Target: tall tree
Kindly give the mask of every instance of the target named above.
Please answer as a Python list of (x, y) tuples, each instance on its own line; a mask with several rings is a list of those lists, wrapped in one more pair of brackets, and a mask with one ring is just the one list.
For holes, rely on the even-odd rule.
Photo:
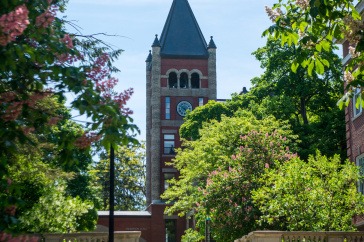
[(252, 192), (254, 202), (264, 215), (259, 218), (259, 224), (266, 222), (270, 224), (276, 224), (278, 230), (305, 231), (355, 231), (356, 229), (352, 222), (353, 215), (364, 213), (363, 194), (357, 192), (357, 182), (360, 178), (360, 172), (358, 167), (354, 164), (347, 161), (343, 165), (338, 155), (329, 159), (318, 152), (315, 156), (311, 155), (307, 162), (300, 159), (294, 159), (289, 162), (282, 164), (279, 169), (267, 169), (261, 180), (264, 185)]
[[(248, 144), (242, 137), (254, 130), (259, 131), (264, 134), (275, 132), (277, 136), (288, 137), (280, 144), (282, 150), (284, 145), (289, 143), (297, 137), (292, 134), (286, 121), (278, 121), (272, 116), (259, 120), (250, 112), (241, 110), (235, 113), (234, 117), (222, 117), (220, 122), (213, 120), (208, 123), (204, 123), (203, 128), (199, 130), (200, 139), (192, 141), (184, 140), (184, 149), (178, 149), (176, 158), (171, 164), (180, 171), (180, 176), (178, 180), (174, 179), (170, 180), (171, 187), (162, 195), (162, 199), (167, 199), (174, 204), (166, 209), (167, 214), (177, 213), (181, 216), (185, 215), (197, 208), (198, 204), (202, 204), (206, 202), (206, 198), (204, 192), (208, 185), (209, 174), (220, 169), (222, 173), (229, 172), (229, 167), (235, 167), (236, 163), (231, 157), (240, 153), (241, 148)], [(202, 209), (195, 218), (198, 220), (198, 226), (202, 234), (204, 229), (205, 214)]]
[[(8, 165), (7, 169), (12, 185), (16, 187), (16, 190), (5, 193), (0, 192), (2, 197), (13, 196), (18, 196), (22, 201), (14, 214), (20, 217), (21, 224), (13, 229), (19, 231), (23, 230), (27, 232), (47, 232), (54, 231), (63, 232), (77, 230), (79, 231), (94, 230), (97, 219), (97, 210), (99, 207), (99, 200), (97, 197), (97, 192), (91, 185), (92, 176), (89, 172), (92, 161), (90, 150), (83, 149), (79, 149), (75, 146), (71, 153), (74, 158), (72, 163), (64, 163), (62, 157), (63, 149), (60, 148), (58, 141), (65, 137), (69, 140), (75, 140), (80, 137), (84, 131), (83, 127), (70, 120), (70, 111), (62, 105), (58, 103), (57, 98), (52, 97), (48, 97), (37, 103), (38, 106), (45, 106), (50, 109), (53, 109), (55, 113), (62, 113), (63, 119), (58, 120), (57, 125), (45, 125), (35, 131), (30, 133), (29, 136), (33, 144), (18, 144), (18, 152), (8, 156)], [(67, 223), (67, 227), (62, 225), (65, 217), (69, 216), (67, 204), (72, 204), (76, 206), (70, 207), (74, 214)], [(56, 203), (47, 204), (40, 201), (48, 201), (51, 196), (64, 197)], [(40, 222), (46, 213), (49, 213), (46, 217), (52, 219), (53, 223)], [(57, 219), (52, 217), (50, 212), (45, 212), (49, 210), (58, 210)], [(67, 210), (59, 210), (57, 206), (62, 206)]]
[(259, 120), (273, 114), (278, 119), (289, 121), (292, 130), (299, 138), (297, 142), (297, 152), (300, 157), (307, 159), (309, 154), (314, 154), (316, 149), (320, 149), (323, 154), (329, 156), (340, 154), (342, 158), (346, 158), (345, 145), (345, 122), (343, 112), (336, 107), (337, 99), (342, 95), (343, 89), (341, 78), (341, 65), (339, 57), (331, 52), (327, 54), (330, 62), (330, 68), (326, 68), (322, 75), (313, 74), (310, 76), (304, 68), (298, 67), (296, 73), (292, 71), (290, 62), (294, 59), (299, 51), (294, 46), (282, 45), (275, 40), (269, 39), (266, 46), (259, 49), (253, 53), (261, 63), (261, 67), (265, 70), (264, 74), (251, 80), (253, 86), (250, 92), (241, 96), (235, 94), (225, 103), (210, 102), (206, 105), (197, 108), (186, 116), (186, 122), (182, 125), (180, 131), (183, 138), (199, 139), (199, 131), (205, 122), (212, 120), (221, 120), (223, 114), (231, 118), (238, 109), (249, 109)]
[[(11, 182), (9, 171), (12, 164), (13, 155), (25, 147), (29, 147), (29, 151), (38, 152), (39, 147), (43, 150), (50, 149), (55, 152), (43, 157), (53, 164), (48, 166), (52, 169), (56, 167), (82, 173), (80, 167), (76, 168), (72, 164), (80, 164), (82, 159), (82, 151), (77, 154), (75, 147), (86, 152), (90, 150), (90, 144), (99, 139), (98, 144), (108, 150), (112, 143), (115, 147), (121, 144), (126, 144), (137, 141), (130, 136), (131, 132), (138, 130), (130, 117), (131, 111), (125, 106), (133, 91), (129, 89), (121, 93), (116, 93), (113, 88), (117, 84), (117, 80), (110, 75), (118, 70), (111, 63), (121, 54), (122, 50), (114, 50), (92, 35), (83, 35), (70, 33), (65, 30), (66, 19), (59, 18), (57, 12), (64, 12), (66, 0), (37, 0), (31, 1), (15, 0), (10, 2), (5, 0), (0, 3), (0, 135), (0, 189), (2, 193), (0, 201), (0, 232), (4, 230), (11, 230), (14, 219), (13, 207), (21, 204), (17, 197), (22, 196), (14, 192), (9, 195), (8, 191), (15, 191), (15, 183)], [(43, 137), (47, 126), (55, 126), (63, 117), (52, 108), (39, 103), (45, 103), (50, 96), (57, 97), (60, 104), (64, 100), (66, 91), (72, 93), (75, 98), (70, 105), (82, 115), (86, 115), (91, 120), (87, 124), (88, 132), (81, 132), (80, 136), (54, 135), (54, 148), (37, 146), (38, 142), (34, 140), (34, 136)], [(66, 128), (60, 132), (68, 132)], [(72, 192), (69, 185), (68, 192)]]
[[(122, 146), (116, 151), (115, 158), (115, 176), (114, 180), (115, 186), (115, 210), (128, 211), (134, 211), (142, 209), (145, 207), (145, 149), (144, 145), (132, 145), (128, 146)], [(109, 209), (109, 192), (110, 180), (109, 171), (110, 161), (105, 154), (101, 156), (101, 160), (95, 164), (93, 171), (96, 177), (96, 184), (101, 187), (101, 192), (100, 196), (102, 200), (102, 209), (107, 210)]]
[(341, 75), (342, 67), (340, 58), (332, 51), (322, 54), (329, 64), (321, 74), (313, 73), (310, 76), (305, 68), (299, 67), (294, 72), (291, 68), (291, 62), (304, 51), (308, 53), (311, 51), (297, 48), (293, 45), (289, 46), (288, 44), (281, 45), (278, 41), (269, 38), (266, 46), (252, 53), (261, 63), (261, 67), (265, 70), (263, 75), (252, 80), (253, 85), (260, 88), (256, 91), (262, 93), (257, 96), (264, 96), (260, 103), (267, 108), (267, 112), (280, 119), (289, 120), (295, 134), (299, 135), (301, 141), (298, 153), (303, 159), (307, 159), (309, 154), (314, 154), (316, 149), (321, 150), (325, 155), (332, 156), (339, 153), (344, 159), (346, 155), (345, 148), (345, 123), (343, 111), (338, 110), (336, 104), (338, 99), (342, 96), (343, 90), (343, 85)]
[[(347, 84), (348, 93), (340, 100), (340, 106), (349, 102), (352, 95), (357, 86), (364, 87), (364, 81), (363, 77), (364, 71), (364, 60), (363, 49), (364, 51), (363, 25), (360, 14), (355, 9), (354, 0), (329, 0), (325, 1), (319, 0), (304, 0), (300, 1), (290, 0), (279, 0), (277, 4), (272, 8), (266, 6), (266, 10), (274, 24), (266, 30), (263, 34), (273, 36), (284, 44), (293, 45), (298, 49), (309, 50), (307, 51), (300, 51), (290, 63), (293, 71), (295, 72), (299, 66), (305, 68), (310, 76), (315, 72), (320, 75), (324, 72), (325, 66), (330, 67), (329, 59), (327, 55), (331, 50), (336, 41), (345, 39), (349, 41), (350, 45), (349, 50), (352, 60), (346, 67), (344, 77)], [(364, 103), (364, 99), (362, 98), (357, 101)]]

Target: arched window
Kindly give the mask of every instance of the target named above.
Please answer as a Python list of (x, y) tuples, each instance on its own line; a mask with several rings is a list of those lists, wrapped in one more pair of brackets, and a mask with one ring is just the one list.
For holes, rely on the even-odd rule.
[(169, 75), (168, 81), (169, 83), (169, 88), (177, 88), (177, 74), (175, 72), (171, 72)]
[(180, 81), (180, 88), (188, 88), (188, 74), (184, 72), (182, 74), (181, 72)]
[(198, 73), (193, 73), (191, 77), (191, 87), (194, 88), (200, 88), (200, 78)]

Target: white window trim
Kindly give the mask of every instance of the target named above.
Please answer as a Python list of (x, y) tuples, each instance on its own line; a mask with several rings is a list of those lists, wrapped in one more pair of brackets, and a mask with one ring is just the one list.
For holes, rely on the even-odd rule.
[[(362, 153), (362, 154), (356, 157), (356, 164), (359, 168), (360, 169), (359, 159), (360, 161), (360, 159), (364, 159), (364, 153)], [(362, 183), (359, 181), (357, 182), (358, 186), (357, 185), (358, 189), (359, 194), (362, 189), (363, 191), (362, 186), (364, 186), (364, 180)], [(364, 166), (363, 168), (364, 171)], [(364, 163), (362, 164), (364, 165)]]
[(358, 96), (358, 98), (361, 98), (361, 88), (356, 88), (356, 90), (354, 92), (353, 101), (352, 99), (353, 105), (353, 120), (354, 120), (362, 114), (362, 111), (363, 108), (360, 101), (359, 105), (359, 112), (356, 114), (355, 115), (356, 105), (357, 100), (356, 96)]

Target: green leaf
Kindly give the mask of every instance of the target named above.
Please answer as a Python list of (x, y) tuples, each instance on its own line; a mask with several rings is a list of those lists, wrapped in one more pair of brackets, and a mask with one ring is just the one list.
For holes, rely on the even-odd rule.
[(342, 100), (340, 100), (338, 104), (339, 105), (339, 109), (342, 110), (343, 109), (344, 101)]
[(321, 52), (322, 48), (321, 44), (319, 42), (317, 45), (316, 43), (316, 47), (315, 45), (317, 51)]
[(309, 64), (310, 60), (304, 60), (301, 64), (302, 67), (305, 68), (307, 68), (305, 67)]
[(296, 60), (295, 59), (291, 66), (291, 69), (295, 74), (299, 65), (299, 62), (298, 64)]
[(311, 62), (308, 66), (308, 70), (307, 68), (308, 74), (310, 76), (312, 76), (312, 71), (315, 65), (315, 63), (312, 59)]
[(359, 19), (360, 21), (361, 17), (360, 14), (355, 10), (352, 11), (352, 16), (354, 19), (355, 20)]
[(322, 63), (328, 67), (329, 69), (330, 66), (329, 61), (325, 59), (320, 59)]
[(301, 22), (300, 24), (300, 28), (301, 32), (304, 32), (305, 28), (308, 24), (307, 22)]
[(308, 67), (308, 72), (309, 76), (312, 76), (312, 71), (314, 67), (315, 63), (311, 58), (311, 61)]
[(299, 35), (296, 33), (295, 32), (292, 36), (292, 40), (295, 45), (299, 44), (298, 43)]
[(359, 107), (362, 101), (360, 96), (357, 100), (356, 104), (355, 105), (356, 108), (359, 109)]
[(294, 22), (292, 25), (292, 29), (295, 30), (297, 26), (297, 22)]
[(287, 38), (289, 37), (285, 36), (287, 35), (281, 34), (281, 46), (283, 47), (286, 42), (287, 42)]
[(317, 73), (319, 74), (323, 74), (324, 72), (324, 67), (322, 63), (320, 62), (318, 58), (317, 58), (315, 62), (316, 70)]
[(321, 44), (325, 51), (329, 52), (330, 50), (330, 43), (327, 41), (322, 41)]

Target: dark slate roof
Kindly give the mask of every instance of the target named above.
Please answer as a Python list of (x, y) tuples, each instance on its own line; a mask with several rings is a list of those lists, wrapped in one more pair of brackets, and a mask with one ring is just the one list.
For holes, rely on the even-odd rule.
[(161, 46), (159, 40), (158, 41), (158, 36), (156, 33), (155, 38), (155, 39), (152, 45), (152, 47), (160, 47)]
[(149, 53), (149, 54), (146, 60), (146, 62), (151, 62), (152, 60), (152, 55), (150, 50)]
[(161, 57), (178, 58), (208, 58), (207, 44), (194, 15), (190, 6), (187, 0), (173, 0), (172, 6), (160, 38), (161, 48)]
[(239, 93), (239, 95), (243, 95), (249, 93), (249, 91), (245, 88), (247, 87), (243, 87), (242, 91)]
[(209, 48), (213, 48), (216, 49), (217, 48), (214, 42), (213, 37), (212, 35), (209, 43), (207, 47), (209, 50)]

